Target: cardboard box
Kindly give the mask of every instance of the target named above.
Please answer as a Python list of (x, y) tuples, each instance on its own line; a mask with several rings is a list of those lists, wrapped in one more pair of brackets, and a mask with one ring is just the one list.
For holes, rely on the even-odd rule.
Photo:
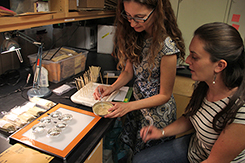
[[(85, 70), (87, 55), (88, 51), (79, 49), (64, 47), (66, 49), (61, 49), (57, 52), (55, 52), (59, 49), (51, 49), (47, 58), (46, 52), (47, 53), (48, 52), (44, 51), (43, 54), (42, 66), (48, 70), (48, 78), (50, 82), (58, 83), (59, 82), (70, 77), (70, 76), (75, 75)], [(29, 59), (32, 66), (36, 61), (36, 55), (38, 54), (33, 54), (28, 56)], [(55, 54), (55, 57), (52, 57), (53, 54)], [(52, 58), (52, 60), (49, 59)], [(65, 50), (68, 49), (70, 50)]]
[(69, 0), (69, 10), (77, 10), (77, 1), (75, 0)]
[(104, 8), (104, 0), (78, 0), (78, 7), (83, 8)]
[(77, 1), (75, 0), (68, 0), (70, 1), (64, 0), (50, 0), (48, 1), (49, 5), (49, 9), (50, 11), (63, 12), (67, 12), (69, 10), (77, 10)]
[(98, 25), (97, 42), (97, 51), (98, 53), (102, 53), (111, 54), (113, 50), (113, 46), (114, 38), (116, 27), (111, 25)]
[(44, 11), (45, 12), (49, 11), (49, 6), (48, 2), (44, 2), (39, 1), (35, 2), (34, 3), (34, 12), (39, 12)]

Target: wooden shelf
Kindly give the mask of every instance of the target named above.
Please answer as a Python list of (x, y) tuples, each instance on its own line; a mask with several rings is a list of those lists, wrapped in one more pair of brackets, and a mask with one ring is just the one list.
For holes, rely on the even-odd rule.
[(77, 12), (58, 12), (54, 13), (38, 14), (34, 14), (18, 16), (10, 17), (0, 17), (0, 23), (1, 21), (0, 28), (0, 32), (18, 30), (28, 29), (29, 28), (42, 26), (54, 24), (70, 22), (85, 20), (101, 18), (114, 17), (115, 15), (115, 11), (79, 11)]

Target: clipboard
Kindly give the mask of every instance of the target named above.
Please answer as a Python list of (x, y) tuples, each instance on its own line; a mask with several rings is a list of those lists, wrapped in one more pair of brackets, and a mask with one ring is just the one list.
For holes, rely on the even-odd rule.
[[(59, 103), (51, 109), (35, 120), (23, 128), (19, 130), (13, 134), (9, 137), (11, 141), (11, 139), (29, 146), (33, 148), (52, 155), (61, 158), (62, 158), (64, 161), (75, 147), (97, 123), (101, 118), (101, 117), (95, 115), (94, 113), (62, 104)], [(63, 114), (72, 114), (73, 118), (69, 124), (68, 122), (68, 127), (64, 129), (58, 137), (54, 137), (50, 138), (45, 135), (39, 136), (41, 135), (36, 135), (32, 131), (32, 127), (40, 122), (40, 118), (41, 119), (48, 116), (55, 111), (59, 111)]]

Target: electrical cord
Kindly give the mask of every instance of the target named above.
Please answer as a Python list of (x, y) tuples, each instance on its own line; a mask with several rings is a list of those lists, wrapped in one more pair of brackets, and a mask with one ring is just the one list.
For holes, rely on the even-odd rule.
[[(49, 59), (49, 60), (53, 60), (52, 59), (63, 46), (63, 45), (59, 47), (56, 51)], [(79, 26), (77, 26), (77, 27), (73, 32), (70, 37), (67, 41), (67, 45), (68, 44), (72, 37), (75, 33), (77, 30)]]
[[(21, 78), (20, 77), (20, 72), (18, 70), (14, 69), (13, 70), (9, 70), (4, 73), (5, 74), (0, 75), (0, 86), (4, 86), (6, 84), (13, 86), (14, 86), (19, 82)], [(20, 92), (21, 92), (21, 95), (24, 99), (29, 100), (28, 98), (23, 95), (23, 90), (29, 89), (33, 86), (26, 87), (29, 82), (30, 77), (30, 73), (29, 72), (25, 85), (15, 90), (14, 91), (4, 95), (0, 96), (0, 99), (8, 96), (15, 93)], [(56, 41), (50, 48), (42, 58), (44, 58), (54, 46), (61, 38), (63, 38), (66, 33), (65, 31), (64, 34), (56, 40)], [(78, 25), (77, 27), (72, 33), (70, 37), (67, 41), (68, 44), (69, 42), (79, 27)], [(6, 76), (8, 76), (7, 80), (6, 81)], [(65, 96), (65, 97), (62, 98), (70, 98)], [(15, 74), (15, 75), (12, 74), (16, 73)], [(1, 61), (2, 63), (2, 60)]]
[(3, 85), (7, 84), (11, 86), (14, 86), (19, 82), (21, 78), (20, 76), (20, 72), (16, 69), (10, 69), (12, 70), (8, 70), (4, 73), (0, 75), (0, 86), (5, 86)]
[(21, 95), (24, 99), (29, 100), (27, 97), (24, 97), (23, 92), (23, 90), (32, 88), (32, 86), (26, 87), (29, 82), (31, 75), (31, 73), (29, 73), (27, 77), (25, 85), (22, 87), (21, 91)]
[(23, 90), (29, 89), (33, 87), (31, 86), (27, 87), (21, 87), (15, 90), (14, 91), (4, 95), (0, 96), (0, 100), (1, 99), (15, 93), (21, 92), (21, 96), (25, 99), (28, 100), (28, 98), (24, 97), (23, 92)]
[[(61, 37), (58, 38), (55, 42), (56, 43), (53, 43), (49, 49), (46, 53), (46, 54), (43, 55), (42, 59), (46, 60), (44, 58), (47, 56), (50, 51), (59, 40), (64, 37), (67, 33), (68, 32), (63, 32), (63, 36), (62, 34)], [(77, 27), (73, 32), (70, 37), (67, 41), (67, 45), (71, 39), (79, 27), (78, 25)], [(63, 46), (62, 44), (61, 48)], [(50, 58), (49, 60), (51, 60)]]
[(24, 97), (23, 93), (23, 89), (24, 90), (32, 88), (32, 86), (26, 87), (29, 82), (31, 74), (29, 73), (25, 84), (23, 85), (25, 86), (22, 86), (19, 88), (11, 92), (4, 95), (0, 96), (0, 100), (1, 99), (15, 93), (21, 92), (21, 96), (25, 99), (28, 100), (28, 98), (26, 97)]
[(66, 32), (62, 32), (64, 33), (51, 45), (49, 49), (46, 53), (47, 54), (43, 55), (42, 59), (46, 57), (50, 51), (55, 45), (58, 41), (66, 35)]
[(31, 86), (27, 87), (23, 87), (23, 89), (21, 89), (21, 96), (28, 101), (29, 100), (27, 96), (26, 98), (23, 94), (24, 90), (31, 89), (33, 87)]
[(16, 90), (7, 94), (0, 96), (0, 99), (6, 97), (10, 95), (18, 92), (22, 90), (20, 88)]

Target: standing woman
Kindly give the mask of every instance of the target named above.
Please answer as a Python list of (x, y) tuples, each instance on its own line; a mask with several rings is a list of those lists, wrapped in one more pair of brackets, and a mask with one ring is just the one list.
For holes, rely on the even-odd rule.
[(135, 100), (127, 103), (119, 103), (113, 102), (114, 106), (108, 110), (113, 112), (104, 117), (109, 118), (121, 117), (127, 114), (121, 139), (132, 148), (135, 154), (144, 148), (154, 145), (171, 138), (166, 138), (156, 141), (152, 141), (145, 144), (140, 138), (140, 130), (143, 126), (147, 125), (146, 120), (158, 128), (162, 128), (176, 120), (176, 106), (174, 98), (172, 94), (176, 72), (177, 58), (184, 59), (185, 49), (181, 33), (176, 22), (175, 16), (169, 0), (119, 0), (117, 8), (116, 21), (115, 20), (116, 29), (114, 47), (114, 56), (119, 60), (117, 68), (122, 70), (121, 74), (115, 82), (110, 87), (100, 86), (95, 90), (94, 96), (96, 100), (100, 98), (99, 89), (103, 96), (108, 95), (124, 86), (134, 77), (133, 93)]
[(210, 163), (238, 163), (245, 162), (245, 72), (245, 60), (244, 43), (238, 31), (233, 27), (224, 23), (210, 23), (201, 26), (195, 32), (189, 48), (190, 54), (186, 60), (191, 71), (193, 80), (199, 81), (193, 93), (184, 115), (174, 122), (162, 129), (158, 129), (153, 127), (148, 128), (149, 134), (146, 135), (147, 128), (145, 127), (141, 130), (141, 135), (145, 141), (152, 139), (157, 139), (183, 133), (194, 127), (195, 131), (194, 135), (186, 135), (177, 139), (172, 140), (154, 147), (144, 150), (133, 158), (135, 163), (173, 162)]

